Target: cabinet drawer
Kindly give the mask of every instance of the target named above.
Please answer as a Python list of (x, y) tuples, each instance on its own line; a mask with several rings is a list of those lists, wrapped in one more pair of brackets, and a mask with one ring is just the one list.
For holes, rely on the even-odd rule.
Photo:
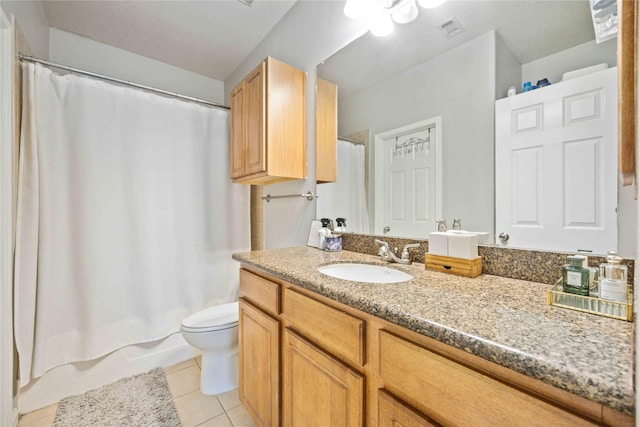
[(597, 425), (523, 392), (387, 332), (380, 330), (380, 376), (386, 388), (418, 408), (431, 418), (444, 425), (469, 425), (480, 426), (513, 425), (570, 426)]
[(268, 313), (275, 315), (280, 314), (280, 285), (241, 268), (240, 273), (240, 295)]
[(396, 427), (400, 426), (421, 427), (437, 427), (438, 425), (411, 408), (407, 405), (394, 397), (390, 394), (381, 389), (378, 392), (378, 427)]
[(345, 361), (349, 361), (358, 366), (364, 366), (364, 343), (365, 321), (338, 310), (289, 289), (284, 289), (284, 314), (291, 327), (299, 332), (312, 341), (330, 351), (343, 357)]

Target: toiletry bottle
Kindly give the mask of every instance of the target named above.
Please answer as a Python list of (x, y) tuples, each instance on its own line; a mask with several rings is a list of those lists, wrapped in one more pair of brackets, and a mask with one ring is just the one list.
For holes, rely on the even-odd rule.
[(582, 256), (583, 260), (581, 266), (589, 271), (589, 283), (590, 285), (589, 296), (594, 297), (599, 297), (599, 286), (598, 275), (599, 269), (595, 267), (588, 266), (588, 256), (579, 254), (576, 254), (576, 256)]
[(590, 274), (589, 270), (582, 267), (584, 257), (579, 255), (572, 256), (567, 256), (570, 264), (563, 266), (563, 290), (564, 292), (587, 296), (589, 295), (589, 287), (590, 289), (589, 278)]
[(445, 219), (441, 219), (436, 222), (437, 226), (437, 231), (440, 232), (446, 232), (447, 230), (446, 221)]
[(337, 225), (335, 229), (333, 230), (336, 232), (346, 232), (346, 219), (344, 218), (336, 218), (336, 223)]
[(607, 253), (607, 263), (600, 264), (600, 276), (599, 280), (600, 294), (600, 298), (624, 303), (628, 302), (627, 266), (621, 264), (622, 259), (614, 250)]
[(458, 218), (454, 218), (453, 221), (452, 229), (455, 230), (461, 230), (461, 220)]
[(327, 218), (323, 218), (319, 221), (321, 221), (322, 226), (318, 232), (320, 238), (319, 249), (326, 249), (327, 245), (326, 240), (327, 237), (331, 236), (331, 230), (330, 228), (331, 220)]

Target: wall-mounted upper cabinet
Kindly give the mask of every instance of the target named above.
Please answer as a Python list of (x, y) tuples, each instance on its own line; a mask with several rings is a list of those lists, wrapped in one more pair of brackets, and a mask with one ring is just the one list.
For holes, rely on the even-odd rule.
[(231, 91), (231, 179), (237, 183), (263, 185), (286, 181), (306, 178), (306, 73), (280, 61), (268, 57)]
[(316, 171), (317, 183), (321, 183), (336, 182), (337, 176), (337, 85), (321, 79), (317, 79), (316, 98)]

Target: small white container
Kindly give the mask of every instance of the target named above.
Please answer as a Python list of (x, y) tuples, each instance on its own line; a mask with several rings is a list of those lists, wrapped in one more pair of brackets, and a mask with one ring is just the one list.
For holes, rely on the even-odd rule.
[(432, 232), (428, 234), (428, 253), (436, 255), (449, 256), (448, 241), (449, 236), (447, 232)]
[(450, 231), (448, 237), (448, 256), (457, 258), (468, 259), (473, 259), (478, 257), (478, 236), (474, 233)]

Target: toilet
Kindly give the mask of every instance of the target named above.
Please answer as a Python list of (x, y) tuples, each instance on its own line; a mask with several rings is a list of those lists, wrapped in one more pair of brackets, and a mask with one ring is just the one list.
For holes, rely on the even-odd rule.
[(238, 388), (238, 301), (230, 303), (222, 304), (202, 310), (191, 315), (183, 320), (180, 329), (183, 337), (190, 345), (202, 351), (201, 380), (201, 392), (206, 395), (215, 395)]

